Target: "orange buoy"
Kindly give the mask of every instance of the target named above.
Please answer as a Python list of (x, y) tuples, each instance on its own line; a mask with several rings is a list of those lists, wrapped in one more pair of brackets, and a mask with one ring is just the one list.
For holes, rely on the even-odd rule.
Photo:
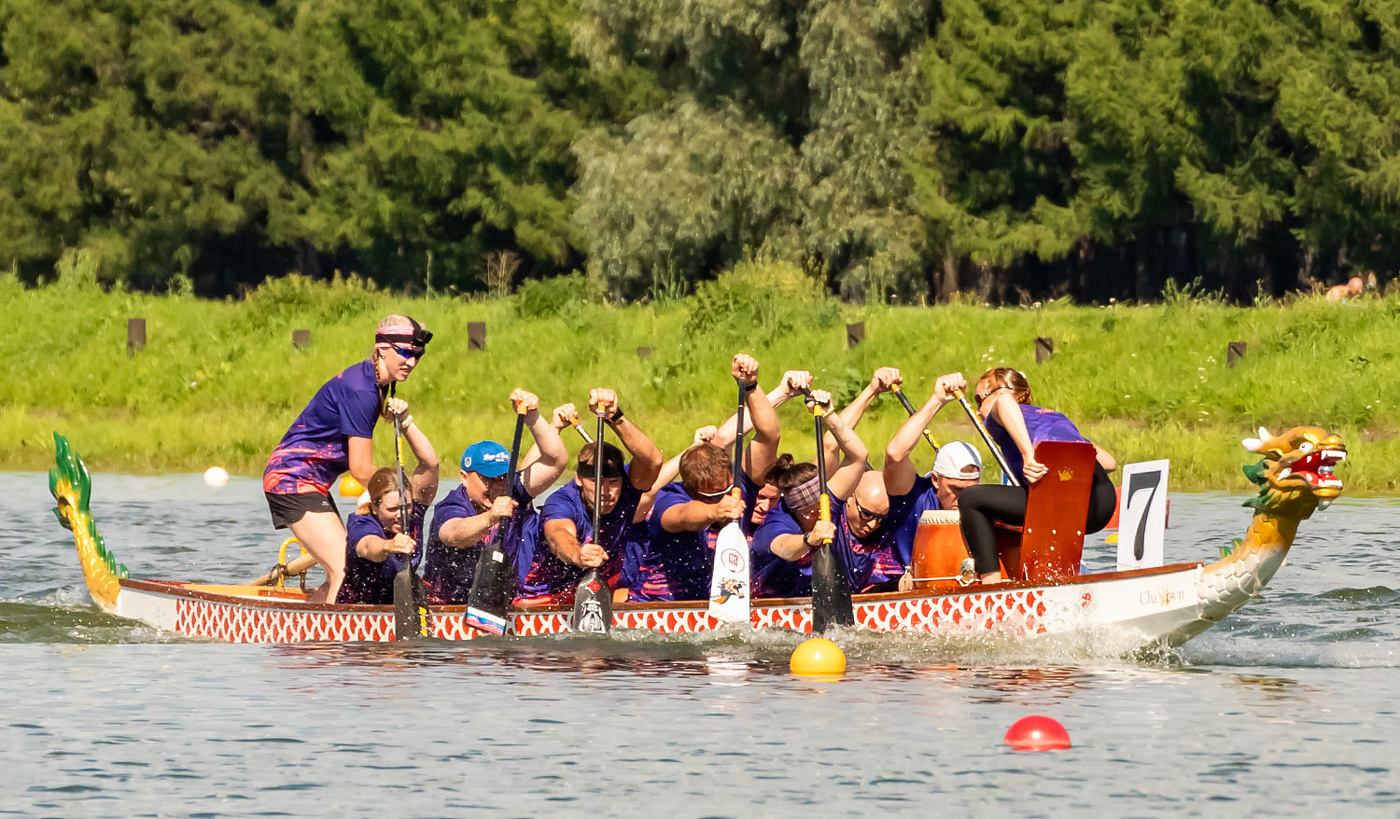
[(1055, 719), (1042, 715), (1031, 715), (1016, 721), (1007, 731), (1004, 738), (1005, 744), (1018, 751), (1046, 751), (1070, 749), (1071, 743), (1067, 730)]
[(790, 663), (791, 673), (802, 676), (811, 676), (834, 677), (844, 674), (846, 663), (844, 653), (836, 643), (824, 638), (811, 638), (800, 644), (792, 653)]
[(365, 491), (364, 487), (351, 475), (346, 474), (340, 481), (338, 491), (341, 497), (358, 498)]

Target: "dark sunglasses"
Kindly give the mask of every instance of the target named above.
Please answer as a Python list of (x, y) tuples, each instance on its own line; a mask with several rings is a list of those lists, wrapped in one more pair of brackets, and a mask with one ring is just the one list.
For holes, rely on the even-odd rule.
[(405, 348), (395, 345), (391, 345), (391, 348), (404, 359), (421, 359), (425, 354), (425, 348)]
[(705, 499), (718, 499), (730, 493), (734, 487), (734, 485), (731, 481), (731, 484), (721, 491), (709, 493), (705, 492), (701, 492), (697, 490), (694, 494)]
[(853, 499), (856, 509), (862, 517), (877, 522), (882, 521), (886, 518), (888, 513), (875, 513), (864, 508), (859, 502)]

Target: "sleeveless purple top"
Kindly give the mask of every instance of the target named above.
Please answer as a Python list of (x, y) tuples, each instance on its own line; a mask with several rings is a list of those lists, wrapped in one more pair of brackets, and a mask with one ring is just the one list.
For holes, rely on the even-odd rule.
[[(1077, 442), (1089, 442), (1065, 415), (1053, 410), (1028, 404), (1019, 404), (1033, 448), (1042, 441)], [(1019, 449), (1003, 426), (993, 417), (988, 417), (986, 424), (991, 436), (1001, 449), (1011, 470), (1019, 480), (1023, 480), (1024, 463)]]

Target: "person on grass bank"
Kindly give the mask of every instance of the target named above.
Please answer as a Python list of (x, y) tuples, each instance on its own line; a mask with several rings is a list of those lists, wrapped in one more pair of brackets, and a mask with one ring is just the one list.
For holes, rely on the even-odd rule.
[[(1002, 582), (993, 524), (997, 520), (1018, 526), (1024, 522), (1027, 506), (1028, 486), (1044, 477), (1049, 469), (1034, 459), (1034, 446), (1043, 441), (1089, 442), (1071, 421), (1061, 413), (1034, 405), (1030, 388), (1023, 374), (1009, 367), (989, 369), (978, 380), (975, 393), (976, 409), (985, 421), (988, 431), (1001, 450), (1011, 471), (1024, 476), (1024, 486), (979, 485), (966, 488), (959, 496), (960, 526), (982, 583)], [(1096, 461), (1085, 530), (1086, 535), (1101, 531), (1111, 518), (1116, 503), (1115, 490), (1108, 473), (1117, 467), (1112, 455), (1095, 445)], [(963, 389), (966, 383), (961, 374), (953, 373), (938, 380), (950, 379), (949, 388)]]
[(344, 578), (347, 532), (331, 496), (331, 487), (338, 476), (348, 470), (356, 480), (366, 484), (376, 471), (372, 456), (372, 435), (380, 414), (387, 419), (407, 412), (407, 402), (387, 397), (389, 384), (405, 381), (420, 361), (433, 334), (408, 316), (393, 314), (379, 321), (370, 358), (346, 369), (324, 384), (289, 428), (269, 458), (262, 481), (274, 528), (289, 530), (326, 573), (326, 581), (308, 595), (308, 603), (325, 603), (336, 599)]
[[(836, 440), (843, 458), (827, 479), (827, 488), (831, 503), (831, 521), (820, 520), (820, 484), (817, 466), (813, 463), (798, 463), (789, 453), (780, 456), (765, 476), (767, 482), (776, 486), (781, 495), (778, 507), (770, 512), (753, 537), (753, 581), (757, 597), (795, 597), (811, 595), (811, 553), (818, 548), (838, 549), (846, 569), (850, 589), (859, 590), (866, 587), (882, 539), (878, 531), (864, 539), (856, 535), (849, 524), (845, 501), (851, 497), (866, 470), (868, 450), (839, 414), (828, 414), (822, 417), (825, 428)], [(813, 390), (810, 401), (829, 406), (830, 396), (825, 391)]]
[[(607, 441), (601, 444), (603, 476), (598, 534), (592, 526), (596, 485), (595, 472), (599, 450), (598, 442), (585, 444), (578, 454), (575, 478), (548, 498), (541, 512), (543, 543), (537, 545), (514, 602), (572, 604), (577, 584), (587, 569), (598, 567), (613, 589), (621, 584), (629, 537), (642, 496), (653, 487), (664, 461), (662, 453), (645, 433), (623, 413), (614, 390), (599, 388), (590, 392), (589, 407), (595, 418), (601, 412), (608, 427), (631, 455), (631, 462), (626, 464), (622, 450)], [(577, 413), (560, 420), (566, 425), (576, 422)]]
[(460, 464), (461, 485), (439, 501), (434, 509), (424, 575), (433, 603), (466, 603), (482, 548), (502, 539), (505, 554), (519, 570), (521, 551), (532, 555), (539, 536), (538, 515), (532, 500), (550, 488), (564, 470), (569, 456), (557, 429), (538, 413), (539, 398), (519, 388), (511, 393), (510, 400), (517, 413), (522, 412), (535, 445), (520, 461), (513, 488), (505, 485), (511, 455), (504, 445), (490, 440), (475, 442), (464, 451)]
[[(369, 501), (349, 516), (346, 526), (348, 532), (345, 577), (335, 602), (382, 605), (392, 604), (394, 578), (407, 562), (416, 570), (425, 555), (421, 543), (425, 516), (439, 486), (439, 459), (429, 440), (409, 416), (400, 423), (405, 439), (417, 462), (412, 476), (404, 480), (408, 498), (400, 496), (399, 485), (401, 472), (398, 466), (380, 468), (372, 476), (367, 487)], [(403, 526), (404, 504), (410, 504), (407, 530)]]
[(628, 600), (637, 601), (702, 600), (708, 597), (715, 543), (720, 529), (731, 521), (739, 521), (746, 534), (752, 533), (751, 517), (764, 475), (774, 461), (780, 434), (778, 419), (768, 396), (758, 389), (759, 363), (750, 356), (739, 354), (731, 361), (731, 375), (745, 385), (745, 407), (755, 435), (744, 454), (739, 497), (734, 495), (733, 464), (729, 450), (708, 442), (692, 446), (678, 460), (679, 481), (660, 488), (648, 516), (650, 541), (641, 554)]

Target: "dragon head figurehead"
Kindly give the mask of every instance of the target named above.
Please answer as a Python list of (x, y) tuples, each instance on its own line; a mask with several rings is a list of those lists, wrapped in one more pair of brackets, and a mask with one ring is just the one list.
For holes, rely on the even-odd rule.
[(1257, 438), (1246, 438), (1242, 442), (1246, 449), (1264, 456), (1258, 463), (1244, 468), (1246, 476), (1260, 488), (1259, 494), (1244, 504), (1263, 512), (1293, 516), (1300, 520), (1308, 519), (1316, 508), (1324, 509), (1341, 494), (1344, 483), (1334, 475), (1335, 465), (1346, 459), (1347, 451), (1341, 437), (1318, 427), (1300, 426), (1274, 436), (1261, 426)]

